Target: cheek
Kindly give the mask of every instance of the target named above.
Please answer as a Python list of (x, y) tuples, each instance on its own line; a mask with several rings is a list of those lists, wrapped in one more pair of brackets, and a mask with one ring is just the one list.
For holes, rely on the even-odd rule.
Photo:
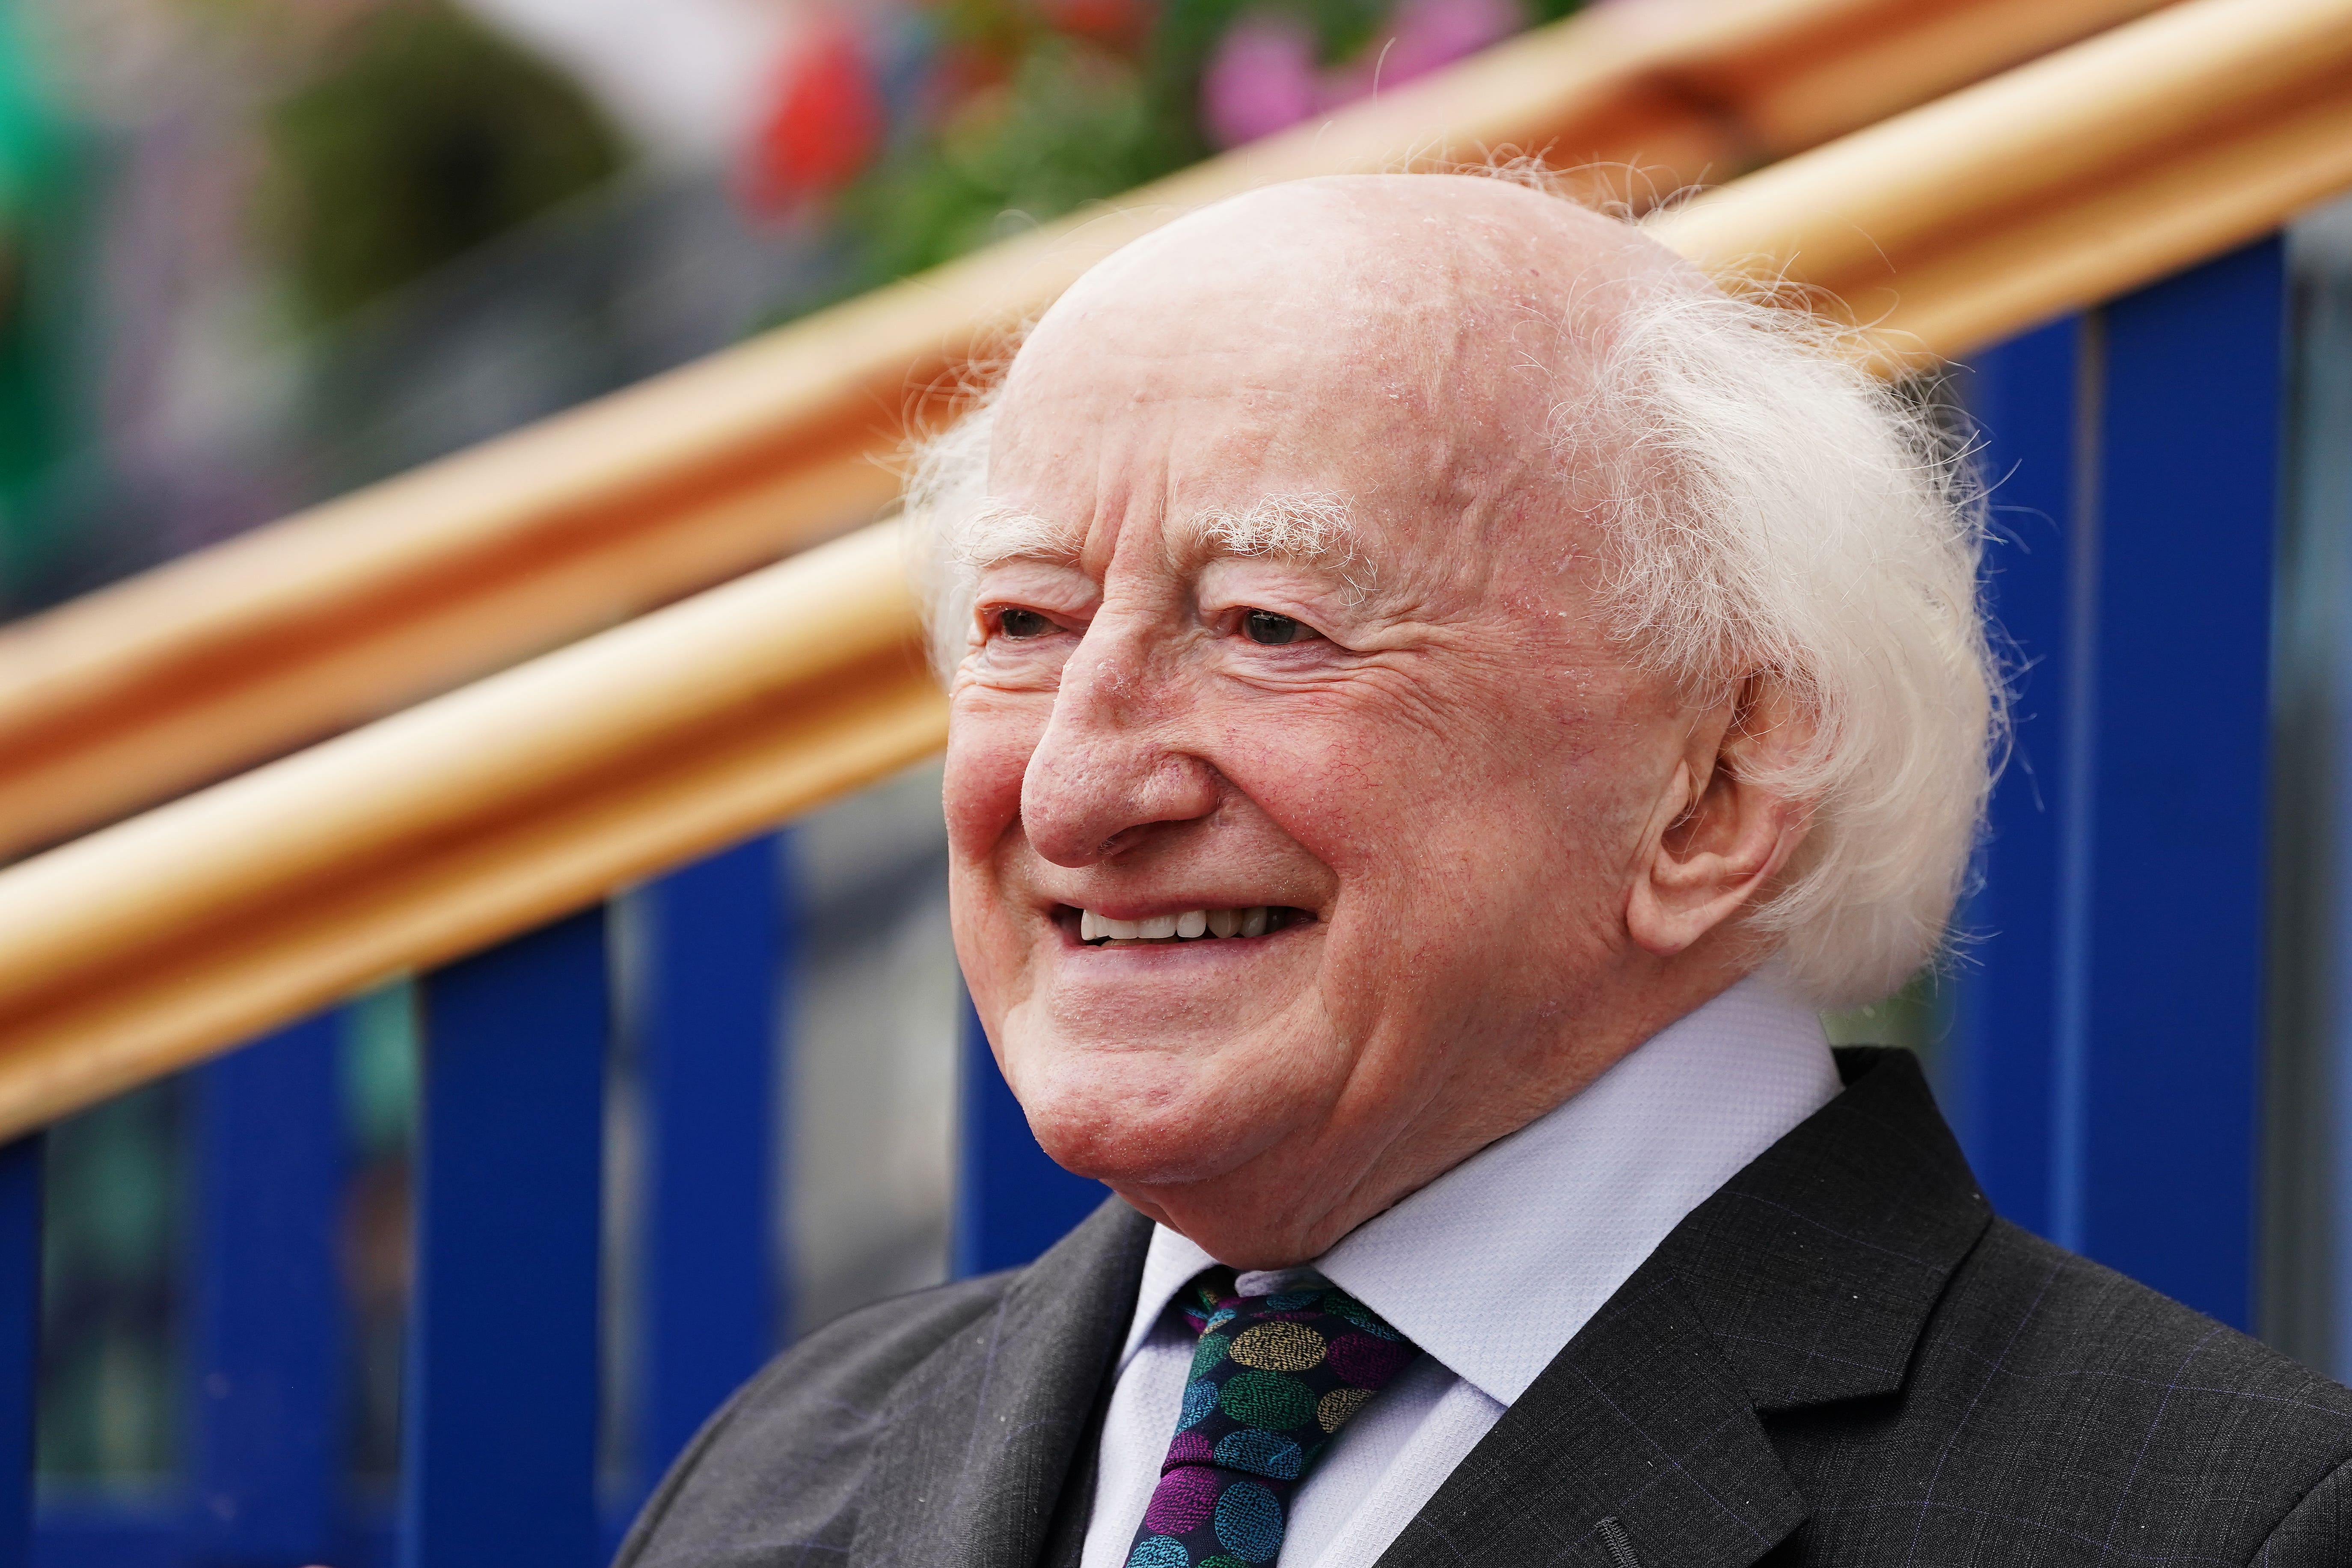
[(983, 690), (960, 694), (952, 710), (944, 779), (943, 804), (951, 852), (959, 862), (987, 859), (1018, 819), (1024, 773), (1051, 711), (1048, 702)]
[(973, 1003), (994, 1037), (1001, 1038), (1003, 1014), (1021, 992), (1029, 946), (1010, 920), (1003, 879), (1008, 847), (1016, 844), (1024, 774), (1049, 709), (1043, 703), (985, 690), (958, 694), (952, 706), (942, 801), (950, 845), (950, 916), (960, 963), (971, 987)]
[(1221, 739), (1214, 761), (1271, 819), (1317, 859), (1351, 881), (1367, 875), (1379, 881), (1467, 834), (1477, 837), (1476, 818), (1496, 816), (1507, 784), (1496, 775), (1507, 772), (1485, 736), (1460, 721), (1446, 726), (1407, 721), (1376, 702), (1355, 701), (1315, 710), (1276, 712), (1230, 727)]
[(1243, 835), (1221, 852), (1233, 870), (1263, 853), (1285, 863), (1305, 861), (1346, 882), (1366, 849), (1382, 841), (1381, 825), (1391, 817), (1385, 797), (1399, 785), (1368, 763), (1369, 749), (1344, 728), (1296, 720), (1269, 727), (1249, 722), (1230, 725), (1201, 752), (1272, 826), (1273, 832)]
[(1335, 712), (1303, 720), (1294, 713), (1272, 732), (1240, 725), (1229, 731), (1220, 761), (1257, 805), (1313, 857), (1332, 869), (1355, 904), (1352, 920), (1365, 939), (1402, 941), (1413, 949), (1465, 939), (1540, 942), (1543, 927), (1609, 906), (1625, 847), (1643, 820), (1646, 796), (1633, 785), (1645, 758), (1618, 716), (1570, 696), (1530, 701), (1524, 691), (1469, 690), (1402, 725), (1376, 712)]

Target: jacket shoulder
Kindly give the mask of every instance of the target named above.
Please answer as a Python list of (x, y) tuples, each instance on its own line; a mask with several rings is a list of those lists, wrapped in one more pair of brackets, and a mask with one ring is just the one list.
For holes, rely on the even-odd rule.
[(887, 1300), (839, 1318), (776, 1357), (714, 1415), (678, 1458), (645, 1508), (615, 1558), (615, 1568), (651, 1568), (674, 1563), (750, 1565), (797, 1562), (809, 1548), (845, 1548), (855, 1524), (854, 1501), (876, 1438), (887, 1425), (894, 1394), (902, 1381), (969, 1325), (996, 1310), (1013, 1275), (1001, 1273)]
[[(2017, 1409), (2066, 1393), (2068, 1408), (2116, 1416), (2146, 1415), (2155, 1425), (2144, 1434), (2155, 1450), (2207, 1452), (2218, 1459), (2244, 1441), (2307, 1446), (2315, 1453), (2352, 1453), (2352, 1392), (2288, 1356), (2106, 1267), (2064, 1249), (2007, 1221), (1996, 1220), (1957, 1275), (1923, 1337), (1921, 1372), (1964, 1382), (1974, 1375), (2000, 1410)], [(2228, 1420), (2202, 1424), (2182, 1419), (2183, 1406), (2228, 1405)], [(1969, 1374), (1963, 1363), (1990, 1354), (1993, 1363)]]
[(1805, 1561), (1870, 1563), (1900, 1545), (1912, 1562), (2168, 1560), (2244, 1563), (2352, 1458), (2352, 1391), (2158, 1292), (2002, 1221), (1995, 1221), (1955, 1272), (1921, 1335), (1901, 1393), (1867, 1409), (1820, 1410), (1785, 1425), (1782, 1453), (1816, 1509), (1805, 1530)]
[(2352, 1461), (2336, 1468), (2300, 1503), (2264, 1542), (2255, 1562), (2263, 1568), (2320, 1568), (2341, 1564), (2352, 1556)]

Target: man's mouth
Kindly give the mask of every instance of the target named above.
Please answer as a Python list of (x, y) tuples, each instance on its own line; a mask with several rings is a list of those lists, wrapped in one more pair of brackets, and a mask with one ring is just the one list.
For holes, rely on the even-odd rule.
[(1109, 947), (1263, 936), (1309, 917), (1303, 910), (1279, 906), (1255, 906), (1244, 908), (1196, 910), (1132, 920), (1113, 919), (1082, 908), (1076, 910), (1078, 941), (1090, 946)]

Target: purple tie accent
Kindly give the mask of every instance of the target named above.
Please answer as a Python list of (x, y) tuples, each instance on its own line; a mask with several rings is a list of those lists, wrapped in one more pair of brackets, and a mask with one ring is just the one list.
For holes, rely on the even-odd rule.
[(1417, 1351), (1396, 1330), (1345, 1292), (1328, 1285), (1257, 1297), (1238, 1295), (1230, 1268), (1207, 1270), (1186, 1288), (1176, 1302), (1199, 1337), (1176, 1432), (1126, 1568), (1246, 1568), (1273, 1563), (1280, 1552), (1295, 1491), (1335, 1435), (1412, 1360)]

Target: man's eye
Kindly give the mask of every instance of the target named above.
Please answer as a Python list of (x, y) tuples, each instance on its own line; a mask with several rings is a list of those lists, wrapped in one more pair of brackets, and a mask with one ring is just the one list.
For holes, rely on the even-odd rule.
[(1002, 636), (1017, 640), (1031, 638), (1045, 635), (1055, 629), (1054, 623), (1045, 616), (1033, 610), (1012, 608), (998, 613), (998, 626)]
[(1275, 613), (1260, 610), (1251, 610), (1245, 613), (1243, 624), (1244, 634), (1254, 642), (1264, 645), (1276, 646), (1316, 638), (1319, 634), (1298, 620)]

